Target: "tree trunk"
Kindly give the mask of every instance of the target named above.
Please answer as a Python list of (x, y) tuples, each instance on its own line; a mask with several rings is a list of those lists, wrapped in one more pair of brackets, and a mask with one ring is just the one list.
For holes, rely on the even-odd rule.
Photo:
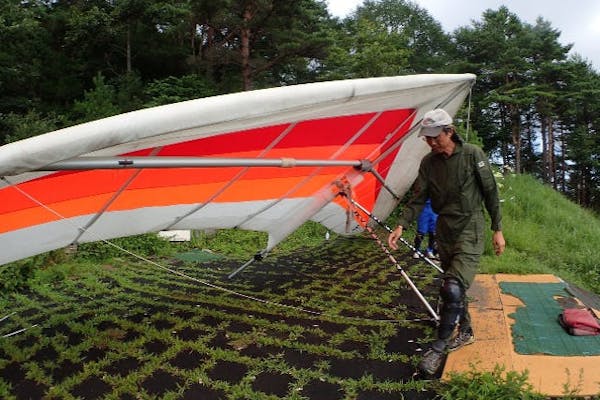
[(531, 115), (528, 114), (526, 118), (526, 122), (523, 127), (523, 131), (527, 146), (525, 150), (527, 151), (527, 156), (525, 160), (522, 164), (522, 173), (532, 173), (536, 170), (537, 166), (533, 159), (535, 153), (534, 142), (534, 129), (532, 128), (533, 124)]
[(508, 144), (503, 143), (501, 146), (501, 151), (503, 162), (504, 165), (509, 166), (511, 165), (511, 161), (509, 156), (510, 152), (508, 146)]
[(554, 150), (555, 146), (555, 142), (552, 117), (547, 117), (548, 121), (547, 125), (548, 131), (548, 162), (549, 176), (552, 182), (553, 187), (556, 191), (557, 187), (557, 183), (555, 155)]
[(564, 132), (561, 128), (561, 137), (563, 138), (560, 142), (561, 156), (561, 167), (560, 171), (561, 181), (561, 191), (562, 193), (566, 193), (566, 178), (567, 173), (566, 156), (566, 141), (564, 140)]
[(129, 75), (132, 71), (132, 61), (131, 38), (131, 34), (130, 23), (127, 24), (126, 39), (126, 69)]
[(543, 115), (540, 119), (541, 125), (542, 152), (542, 158), (541, 156), (542, 166), (541, 170), (542, 178), (543, 182), (548, 182), (548, 148), (547, 133), (548, 129), (547, 124), (547, 120)]
[(251, 36), (250, 21), (252, 20), (253, 14), (252, 10), (248, 4), (244, 10), (243, 17), (244, 23), (241, 29), (241, 49), (240, 47), (241, 55), (242, 73), (243, 89), (244, 91), (251, 90), (252, 84), (251, 78), (252, 74), (250, 62), (250, 42)]
[(512, 140), (515, 151), (515, 172), (519, 174), (522, 172), (521, 163), (521, 155), (522, 151), (521, 147), (522, 139), (521, 141), (520, 122), (520, 116), (516, 106), (512, 105), (510, 106), (511, 114), (511, 128)]
[(201, 23), (203, 27), (203, 34), (198, 45), (198, 54), (199, 62), (196, 68), (200, 68), (199, 65), (203, 64), (203, 72), (208, 79), (219, 80), (215, 75), (215, 38), (216, 32), (215, 28), (211, 25), (209, 20), (205, 20)]
[(193, 17), (191, 21), (190, 43), (190, 47), (192, 58), (193, 56), (194, 61), (196, 61), (199, 52), (197, 51), (196, 46), (196, 34), (198, 27), (198, 23), (196, 17)]
[(581, 180), (582, 184), (581, 205), (585, 207), (588, 203), (588, 195), (589, 191), (588, 184), (589, 180), (588, 179), (588, 172), (587, 167), (584, 167), (582, 173), (582, 178)]

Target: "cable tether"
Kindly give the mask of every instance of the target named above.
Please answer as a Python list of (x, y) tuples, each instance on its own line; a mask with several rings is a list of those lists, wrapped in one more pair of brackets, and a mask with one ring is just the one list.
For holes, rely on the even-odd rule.
[[(418, 322), (427, 320), (422, 318), (399, 320), (395, 320), (372, 319), (330, 314), (323, 312), (305, 309), (300, 307), (285, 304), (271, 301), (248, 295), (193, 277), (169, 267), (164, 266), (158, 263), (115, 244), (106, 239), (98, 238), (96, 239), (120, 251), (146, 263), (173, 274), (208, 287), (214, 289), (242, 298), (264, 304), (289, 309), (316, 316), (326, 317), (334, 319), (343, 319), (352, 321), (389, 322), (397, 323), (402, 322)], [(84, 229), (73, 223), (59, 212), (44, 204), (4, 177), (0, 177), (0, 179), (29, 199), (59, 218), (65, 223), (78, 230)], [(8, 337), (25, 331), (20, 329), (19, 331), (10, 333)], [(87, 231), (88, 235), (92, 238), (96, 236), (92, 232)], [(2, 319), (8, 319), (9, 315)]]
[[(441, 273), (445, 272), (440, 267), (429, 258), (424, 255), (423, 253), (418, 250), (402, 237), (399, 240), (415, 253), (416, 253), (424, 260), (429, 264), (436, 269)], [(363, 212), (376, 222), (378, 224), (385, 229), (390, 233), (394, 231), (393, 230), (365, 208), (351, 198), (351, 202)]]
[(413, 282), (408, 275), (381, 240), (375, 231), (368, 225), (368, 221), (364, 219), (362, 215), (358, 212), (352, 199), (352, 190), (350, 184), (341, 180), (339, 180), (335, 183), (339, 190), (339, 195), (346, 198), (348, 201), (348, 210), (352, 212), (359, 220), (361, 224), (378, 244), (403, 277), (422, 303), (423, 303), (436, 322), (440, 320), (438, 313), (434, 310)]

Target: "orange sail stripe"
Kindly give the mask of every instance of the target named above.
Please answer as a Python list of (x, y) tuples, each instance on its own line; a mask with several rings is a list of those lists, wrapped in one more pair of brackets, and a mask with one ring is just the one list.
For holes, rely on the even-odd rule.
[(59, 220), (63, 218), (69, 218), (83, 215), (96, 213), (108, 200), (111, 195), (106, 195), (94, 196), (90, 197), (48, 204), (44, 207), (39, 206), (8, 213), (2, 214), (2, 224), (0, 227), (0, 233), (2, 233)]
[[(205, 201), (222, 187), (223, 182), (206, 184), (139, 189), (124, 191), (110, 207), (108, 211), (120, 211), (146, 207), (169, 206), (179, 204), (199, 204)], [(114, 193), (102, 194), (47, 204), (48, 209), (38, 206), (3, 214), (0, 233), (54, 221), (61, 219), (51, 209), (65, 218), (69, 218), (97, 213), (109, 200)], [(287, 178), (239, 181), (234, 184), (222, 195), (213, 201), (217, 202), (228, 202), (251, 201), (270, 199), (278, 199), (303, 180), (303, 177), (287, 177)], [(295, 192), (290, 194), (291, 198), (309, 197), (335, 179), (338, 175), (321, 175), (312, 179)], [(258, 186), (262, 190), (255, 190)]]
[[(115, 203), (110, 207), (110, 211), (132, 209), (153, 206), (167, 206), (175, 204), (198, 204), (203, 202), (219, 190), (221, 186), (211, 185), (192, 185), (177, 187), (131, 190), (121, 195)], [(213, 200), (213, 202), (234, 202), (268, 200), (277, 200), (302, 181), (303, 177), (291, 177), (287, 178), (273, 179), (258, 181), (243, 181), (237, 182), (227, 189), (224, 193)], [(312, 179), (308, 184), (304, 185), (297, 191), (290, 194), (290, 198), (308, 197), (314, 195), (315, 191), (327, 185), (336, 176), (321, 175), (316, 179)]]

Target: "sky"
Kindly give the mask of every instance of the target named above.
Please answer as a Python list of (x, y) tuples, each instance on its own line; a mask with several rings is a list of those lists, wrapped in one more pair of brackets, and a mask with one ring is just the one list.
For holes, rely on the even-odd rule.
[[(500, 6), (504, 5), (522, 21), (533, 25), (539, 15), (549, 22), (551, 26), (561, 32), (559, 40), (563, 45), (574, 44), (570, 54), (577, 53), (591, 63), (596, 71), (600, 71), (600, 0), (578, 0), (574, 1), (560, 0), (506, 0), (502, 1), (494, 0), (410, 0), (422, 8), (427, 10), (431, 16), (441, 24), (443, 29), (449, 33), (460, 26), (471, 25), (473, 21), (481, 21), (482, 13), (487, 9), (497, 10)], [(363, 0), (326, 0), (330, 13), (335, 16), (344, 17), (355, 10), (358, 5), (363, 4)]]

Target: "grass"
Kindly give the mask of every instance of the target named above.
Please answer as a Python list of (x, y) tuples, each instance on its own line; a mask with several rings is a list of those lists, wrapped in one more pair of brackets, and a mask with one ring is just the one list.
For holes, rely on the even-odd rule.
[[(427, 383), (409, 379), (405, 381), (392, 379), (398, 372), (411, 370), (418, 353), (392, 351), (390, 344), (406, 333), (404, 321), (419, 316), (422, 312), (400, 277), (390, 268), (382, 268), (386, 256), (362, 239), (338, 239), (321, 246), (318, 260), (305, 251), (288, 253), (285, 257), (270, 258), (244, 272), (243, 279), (229, 281), (225, 276), (240, 264), (237, 260), (223, 258), (200, 264), (163, 256), (155, 260), (182, 274), (177, 275), (130, 258), (114, 258), (89, 270), (43, 284), (39, 281), (31, 290), (10, 296), (10, 309), (17, 313), (0, 326), (3, 332), (39, 325), (9, 340), (0, 341), (0, 399), (18, 399), (26, 393), (33, 398), (63, 399), (88, 398), (165, 398), (312, 399), (329, 392), (331, 399), (349, 399), (376, 393), (423, 392)], [(413, 350), (433, 333), (430, 326), (412, 327)], [(427, 268), (418, 284), (426, 286), (431, 268)], [(406, 297), (403, 307), (390, 307)]]
[[(16, 313), (0, 323), (0, 334), (28, 328), (24, 333), (0, 340), (0, 398), (15, 399), (27, 396), (51, 399), (99, 398), (116, 399), (138, 398), (161, 399), (201, 398), (264, 399), (372, 399), (405, 398), (484, 399), (542, 399), (526, 383), (526, 376), (498, 368), (491, 372), (472, 371), (456, 375), (444, 384), (413, 378), (412, 373), (421, 348), (435, 335), (431, 324), (410, 321), (426, 313), (378, 247), (365, 237), (346, 240), (335, 235), (325, 242), (326, 228), (309, 222), (274, 250), (270, 257), (244, 271), (241, 279), (226, 280), (228, 274), (266, 245), (266, 234), (228, 230), (195, 234), (191, 244), (168, 244), (150, 236), (116, 240), (115, 245), (95, 244), (81, 246), (76, 256), (57, 252), (0, 269), (0, 279), (17, 279), (22, 271), (28, 283), (4, 292), (0, 300), (0, 317)], [(600, 224), (596, 216), (580, 208), (528, 176), (499, 177), (503, 202), (503, 227), (508, 248), (502, 257), (493, 256), (488, 242), (480, 270), (485, 273), (551, 273), (600, 294), (600, 270), (595, 253)], [(435, 271), (404, 253), (399, 260), (431, 302), (436, 299)], [(120, 252), (119, 247), (150, 256), (162, 269)], [(577, 388), (566, 383), (565, 398), (576, 398)], [(379, 228), (381, 238), (388, 234)]]
[(511, 273), (518, 274), (551, 273), (584, 287), (596, 293), (600, 293), (600, 264), (598, 256), (597, 241), (600, 236), (600, 220), (592, 212), (582, 209), (552, 189), (541, 184), (531, 177), (522, 175), (505, 177), (499, 180), (502, 186), (501, 190), (503, 215), (503, 229), (507, 244), (506, 253), (501, 257), (492, 256), (490, 240), (487, 240), (486, 254), (482, 260), (482, 273)]
[(474, 365), (471, 371), (464, 373), (451, 373), (449, 382), (442, 391), (441, 398), (445, 400), (455, 400), (459, 399), (472, 400), (486, 400), (490, 399), (501, 400), (511, 400), (515, 399), (526, 400), (539, 400), (544, 398), (542, 395), (535, 393), (532, 386), (527, 381), (528, 373), (518, 373), (514, 371), (507, 371), (502, 367), (498, 366), (492, 371), (479, 372)]

